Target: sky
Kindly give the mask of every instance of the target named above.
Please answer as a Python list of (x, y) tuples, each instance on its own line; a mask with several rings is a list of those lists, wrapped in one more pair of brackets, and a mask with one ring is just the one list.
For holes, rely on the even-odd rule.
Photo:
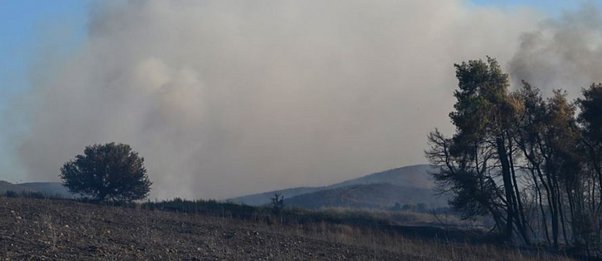
[[(68, 55), (71, 50), (78, 47), (85, 37), (90, 1), (82, 0), (38, 1), (27, 0), (23, 1), (2, 0), (0, 4), (0, 16), (2, 20), (0, 27), (0, 52), (3, 58), (0, 62), (0, 79), (2, 79), (2, 97), (4, 98), (11, 95), (30, 85), (28, 73), (31, 66), (36, 62), (35, 55), (45, 48), (54, 48), (58, 55)], [(46, 38), (47, 34), (57, 34), (54, 41), (40, 43), (41, 39)]]
[(471, 3), (475, 5), (482, 6), (492, 6), (505, 8), (509, 9), (523, 7), (527, 7), (539, 10), (547, 14), (554, 16), (560, 15), (564, 11), (577, 8), (585, 1), (573, 0), (508, 0), (472, 0)]
[[(450, 65), (463, 59), (495, 55), (522, 77), (549, 75), (555, 68), (526, 73), (521, 66), (549, 62), (554, 55), (545, 53), (546, 48), (527, 48), (523, 39), (530, 35), (545, 47), (555, 47), (549, 39), (527, 34), (531, 29), (546, 35), (561, 35), (563, 27), (547, 26), (545, 21), (557, 19), (569, 23), (577, 18), (558, 18), (580, 9), (583, 1), (506, 0), (438, 1), (375, 1), (374, 7), (354, 0), (344, 8), (331, 4), (307, 5), (290, 2), (257, 6), (242, 2), (227, 3), (180, 1), (173, 5), (158, 1), (124, 3), (122, 7), (89, 0), (36, 1), (32, 0), (0, 0), (0, 133), (0, 179), (11, 181), (56, 181), (57, 160), (78, 152), (86, 144), (116, 139), (133, 145), (146, 157), (158, 191), (156, 197), (180, 196), (221, 198), (291, 186), (320, 185), (403, 165), (424, 163), (422, 151), (427, 130), (438, 127), (450, 129), (445, 123), (452, 89), (442, 85), (453, 80)], [(410, 11), (398, 15), (390, 7), (413, 9), (433, 17), (433, 21), (423, 22)], [(395, 86), (400, 84), (432, 90), (402, 89), (417, 98), (406, 100)], [(520, 52), (533, 56), (529, 61), (512, 58), (522, 40)], [(428, 98), (445, 108), (435, 110), (421, 103)], [(424, 57), (417, 56), (412, 50), (424, 48), (433, 52)], [(391, 142), (394, 135), (407, 135), (407, 141)], [(410, 68), (404, 61), (422, 59)], [(117, 112), (125, 116), (117, 120), (110, 118)], [(400, 122), (416, 122), (416, 128)], [(177, 159), (165, 159), (166, 155), (178, 155)], [(431, 69), (434, 76), (421, 75)], [(52, 120), (64, 122), (58, 126)]]
[[(8, 104), (31, 88), (32, 84), (32, 68), (44, 59), (37, 56), (46, 50), (52, 50), (52, 57), (67, 57), (80, 46), (86, 36), (86, 30), (90, 5), (91, 1), (85, 0), (35, 1), (27, 0), (23, 1), (1, 0), (0, 5), (0, 58), (0, 119), (10, 117), (7, 110), (17, 110), (21, 108), (7, 108)], [(8, 133), (20, 132), (24, 126), (12, 126), (0, 128), (0, 166), (2, 179), (18, 182), (23, 180), (22, 171), (13, 164), (15, 156), (7, 151), (9, 147), (13, 146)]]
[[(7, 100), (31, 86), (29, 71), (37, 62), (35, 54), (39, 53), (41, 49), (50, 48), (59, 56), (67, 56), (83, 42), (86, 36), (89, 11), (94, 6), (92, 0), (67, 0), (49, 1), (27, 0), (1, 0), (0, 5), (0, 54), (4, 57), (0, 61), (0, 106), (5, 106)], [(472, 0), (467, 3), (477, 6), (494, 6), (509, 9), (520, 7), (529, 7), (553, 16), (560, 15), (563, 11), (577, 8), (582, 1), (570, 0)], [(40, 43), (40, 39), (51, 33), (57, 33), (61, 37), (52, 37), (53, 41)]]

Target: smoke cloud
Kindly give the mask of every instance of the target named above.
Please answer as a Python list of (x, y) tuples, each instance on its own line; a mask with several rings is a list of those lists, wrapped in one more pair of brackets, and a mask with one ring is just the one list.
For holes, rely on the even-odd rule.
[[(425, 163), (426, 134), (435, 127), (452, 131), (447, 116), (453, 103), (452, 93), (456, 85), (453, 64), (468, 59), (483, 58), (487, 55), (499, 58), (502, 64), (516, 53), (522, 32), (535, 30), (541, 16), (534, 12), (520, 9), (504, 10), (472, 6), (462, 0), (380, 1), (134, 1), (117, 5), (97, 5), (92, 10), (86, 43), (70, 58), (38, 71), (35, 86), (18, 105), (28, 130), (18, 138), (16, 151), (27, 180), (56, 180), (60, 166), (91, 144), (115, 141), (129, 144), (145, 158), (153, 186), (152, 197), (167, 198), (176, 196), (222, 198), (291, 186), (324, 184), (402, 165)], [(537, 40), (539, 33), (523, 36), (521, 53), (539, 57), (551, 40)], [(526, 61), (513, 60), (514, 67), (533, 67), (529, 62), (543, 63), (548, 61), (532, 57)], [(540, 72), (530, 72), (520, 76), (528, 78)], [(539, 29), (555, 32), (559, 30), (545, 26)]]
[(575, 98), (581, 95), (581, 89), (586, 87), (595, 82), (602, 82), (602, 23), (602, 18), (598, 9), (591, 5), (586, 5), (577, 12), (567, 12), (562, 17), (545, 21), (535, 30), (524, 34), (521, 38), (521, 43), (519, 49), (509, 64), (509, 71), (516, 83), (524, 80), (541, 89), (548, 95), (555, 89), (567, 90), (570, 97)]

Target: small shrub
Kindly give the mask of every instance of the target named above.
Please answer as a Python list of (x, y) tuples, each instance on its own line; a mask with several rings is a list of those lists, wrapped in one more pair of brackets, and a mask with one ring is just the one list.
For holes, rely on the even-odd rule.
[(280, 213), (284, 207), (284, 196), (278, 193), (275, 193), (273, 197), (271, 199), (271, 208), (273, 213), (276, 214), (280, 214)]

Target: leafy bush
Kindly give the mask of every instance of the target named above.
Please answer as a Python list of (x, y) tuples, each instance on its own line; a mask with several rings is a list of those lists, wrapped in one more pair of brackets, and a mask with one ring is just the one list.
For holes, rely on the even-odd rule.
[(151, 184), (146, 173), (146, 169), (143, 165), (144, 159), (131, 149), (129, 145), (123, 144), (107, 143), (109, 144), (87, 146), (84, 151), (84, 155), (78, 155), (72, 160), (63, 165), (60, 176), (64, 182), (63, 184), (73, 193), (79, 194), (90, 198), (96, 201), (122, 201), (126, 202), (147, 198)]

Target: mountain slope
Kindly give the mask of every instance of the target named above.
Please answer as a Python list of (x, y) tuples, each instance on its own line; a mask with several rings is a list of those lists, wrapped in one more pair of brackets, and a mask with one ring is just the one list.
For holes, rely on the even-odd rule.
[(443, 197), (436, 197), (431, 189), (412, 187), (405, 187), (394, 185), (387, 183), (372, 183), (370, 184), (358, 184), (334, 188), (296, 196), (285, 200), (285, 206), (315, 209), (333, 207), (360, 208), (371, 208), (380, 209), (391, 208), (397, 204), (401, 205), (410, 204), (424, 204), (428, 208), (435, 208), (447, 206), (447, 199)]
[(295, 187), (297, 188), (292, 188), (273, 191), (248, 195), (230, 199), (226, 200), (236, 203), (248, 205), (253, 206), (259, 206), (267, 204), (271, 202), (271, 198), (277, 193), (281, 195), (285, 198), (289, 198), (294, 197), (300, 195), (311, 193), (323, 190), (323, 189), (327, 187)]
[(388, 170), (345, 181), (329, 186), (329, 188), (338, 187), (342, 187), (350, 185), (363, 184), (386, 183), (399, 186), (431, 189), (435, 186), (431, 174), (435, 169), (429, 165), (412, 165)]
[[(357, 185), (380, 184), (389, 184), (397, 187), (406, 188), (401, 191), (408, 191), (412, 188), (418, 189), (422, 189), (421, 196), (429, 190), (431, 199), (435, 197), (433, 191), (434, 183), (430, 174), (428, 174), (434, 170), (432, 166), (428, 165), (413, 165), (389, 170), (371, 174), (357, 178), (326, 186), (318, 187), (301, 187), (272, 191), (233, 198), (228, 200), (237, 203), (255, 206), (269, 204), (271, 199), (276, 192), (284, 196), (285, 200), (307, 194), (318, 193), (305, 199), (319, 199), (319, 195), (334, 195), (338, 192), (329, 192), (334, 194), (319, 194), (319, 192)], [(409, 202), (406, 204), (412, 204), (432, 202), (436, 202), (437, 199), (426, 200), (426, 197), (423, 202)], [(314, 202), (309, 204), (321, 205), (321, 203)], [(390, 200), (376, 205), (381, 205), (385, 202), (390, 204)], [(395, 199), (401, 200), (400, 196)], [(374, 189), (376, 186), (372, 186)]]

